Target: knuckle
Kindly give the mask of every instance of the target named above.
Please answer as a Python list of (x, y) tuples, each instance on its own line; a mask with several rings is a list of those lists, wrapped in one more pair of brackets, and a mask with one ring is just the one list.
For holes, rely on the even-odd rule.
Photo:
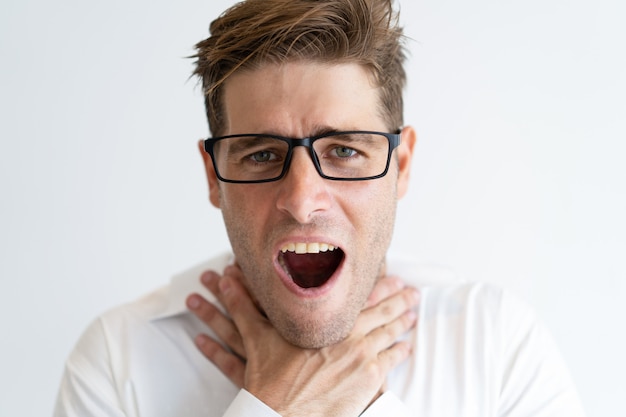
[(383, 327), (383, 333), (385, 338), (385, 342), (388, 344), (393, 343), (398, 335), (399, 331), (398, 332), (397, 326), (393, 325), (390, 324)]
[(227, 356), (225, 357), (224, 357), (220, 367), (222, 367), (221, 368), (225, 374), (231, 377), (237, 374), (238, 371), (240, 367), (240, 364), (238, 360), (231, 356)]
[(414, 303), (414, 299), (413, 290), (409, 289), (408, 289), (404, 291), (403, 292), (403, 298), (402, 296), (403, 301), (406, 306), (410, 306)]
[(374, 361), (369, 361), (365, 366), (365, 370), (364, 370), (368, 378), (375, 380), (379, 379), (382, 373), (383, 373), (381, 365), (378, 360), (372, 360)]
[(370, 359), (370, 354), (368, 353), (369, 349), (365, 348), (366, 349), (359, 349), (355, 352), (354, 357), (357, 363), (365, 363), (369, 361)]
[(380, 312), (383, 317), (389, 317), (393, 315), (394, 311), (393, 307), (389, 303), (385, 303), (381, 305)]
[(208, 340), (208, 339), (203, 341), (199, 348), (203, 355), (212, 361), (216, 358), (218, 354), (220, 349), (216, 343), (211, 340)]
[(225, 306), (230, 313), (232, 314), (233, 312), (238, 310), (241, 304), (241, 298), (239, 297), (232, 296), (232, 294), (229, 294), (229, 295), (225, 297)]
[(391, 366), (394, 366), (400, 362), (408, 357), (411, 351), (410, 344), (402, 342), (404, 343), (398, 343), (392, 347), (391, 352), (391, 359), (390, 357)]
[(238, 333), (236, 333), (232, 331), (225, 335), (224, 340), (226, 344), (232, 348), (236, 347), (237, 346), (241, 343), (241, 338)]
[(217, 310), (212, 304), (208, 303), (205, 303), (200, 311), (200, 317), (203, 321), (208, 323), (213, 321), (217, 315)]

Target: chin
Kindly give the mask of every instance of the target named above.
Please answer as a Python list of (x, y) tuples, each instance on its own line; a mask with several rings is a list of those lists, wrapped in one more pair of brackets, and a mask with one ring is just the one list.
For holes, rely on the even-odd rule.
[(323, 321), (317, 320), (305, 320), (297, 321), (292, 318), (288, 318), (283, 314), (278, 317), (274, 321), (271, 316), (268, 317), (281, 336), (290, 343), (298, 347), (315, 349), (333, 345), (342, 341), (348, 336), (354, 326), (356, 318), (356, 314), (349, 314), (346, 312), (340, 312), (333, 317)]

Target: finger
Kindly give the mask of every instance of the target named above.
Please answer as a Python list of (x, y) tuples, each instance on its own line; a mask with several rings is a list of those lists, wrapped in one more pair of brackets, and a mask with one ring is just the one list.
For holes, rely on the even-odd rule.
[[(218, 273), (212, 270), (209, 270), (202, 273), (201, 277), (201, 281), (206, 288), (214, 295), (223, 306), (224, 303), (222, 298), (222, 294), (219, 288), (219, 281), (221, 277)], [(228, 265), (223, 271), (223, 275), (228, 275), (236, 279), (241, 283), (243, 282), (243, 273), (237, 264), (232, 265)]]
[(187, 306), (193, 314), (215, 332), (218, 338), (223, 341), (226, 345), (238, 355), (245, 358), (245, 352), (241, 336), (233, 322), (223, 314), (212, 304), (198, 294), (192, 294), (186, 300)]
[(375, 352), (383, 352), (396, 344), (400, 336), (416, 326), (417, 320), (417, 316), (413, 311), (409, 310), (391, 322), (375, 329), (367, 335), (368, 343), (371, 348)]
[(216, 296), (221, 303), (220, 298), (221, 294), (219, 290), (219, 285), (218, 285), (220, 277), (215, 271), (209, 270), (202, 273), (201, 278), (202, 283), (210, 292)]
[[(245, 290), (246, 287), (244, 274), (239, 265), (235, 260), (235, 263), (227, 266), (224, 270), (223, 274), (231, 277), (237, 281)], [(252, 295), (248, 293), (248, 296), (252, 301), (256, 309), (261, 313), (262, 309), (257, 299), (255, 299)], [(263, 314), (262, 315), (263, 317), (267, 317)]]
[(412, 345), (408, 342), (402, 341), (394, 344), (389, 348), (379, 353), (378, 358), (378, 365), (380, 369), (385, 375), (411, 355), (412, 349)]
[(238, 264), (234, 263), (236, 264), (228, 265), (224, 270), (224, 275), (228, 275), (237, 280), (238, 282), (243, 283), (244, 274), (243, 273)]
[(238, 387), (242, 389), (244, 382), (245, 368), (245, 364), (240, 358), (224, 349), (224, 347), (217, 342), (206, 335), (201, 334), (196, 337), (195, 342), (196, 345), (203, 355), (208, 359), (225, 375)]
[(226, 274), (219, 280), (219, 286), (224, 302), (224, 306), (230, 315), (241, 335), (243, 340), (249, 340), (253, 341), (260, 330), (266, 327), (268, 322), (261, 314), (254, 304), (248, 292), (240, 281), (234, 276)]
[[(222, 276), (216, 272), (211, 270), (209, 270), (204, 272), (201, 276), (201, 281), (204, 286), (214, 295), (222, 306), (224, 305), (223, 295), (219, 287), (219, 282)], [(231, 270), (230, 273), (231, 275), (237, 271)], [(228, 268), (227, 268), (224, 273), (225, 275)]]
[(355, 324), (354, 333), (358, 335), (366, 335), (375, 329), (384, 325), (390, 323), (404, 313), (414, 308), (419, 302), (419, 292), (414, 288), (410, 287), (406, 287), (383, 300), (374, 306), (362, 311)]
[(364, 306), (364, 309), (374, 306), (383, 300), (387, 298), (393, 294), (398, 292), (405, 286), (403, 281), (399, 278), (395, 276), (386, 276), (378, 280), (366, 302)]

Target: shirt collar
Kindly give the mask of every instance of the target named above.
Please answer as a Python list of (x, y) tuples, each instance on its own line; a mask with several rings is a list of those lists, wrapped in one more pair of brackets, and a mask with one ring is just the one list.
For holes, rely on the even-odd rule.
[(227, 265), (231, 264), (234, 260), (234, 256), (230, 253), (226, 253), (194, 266), (187, 270), (173, 276), (166, 292), (164, 302), (164, 308), (154, 314), (150, 320), (156, 320), (171, 317), (189, 312), (186, 306), (186, 298), (192, 293), (197, 293), (201, 295), (209, 301), (217, 304), (217, 301), (213, 294), (201, 284), (200, 277), (202, 273), (208, 270), (212, 270), (221, 273)]

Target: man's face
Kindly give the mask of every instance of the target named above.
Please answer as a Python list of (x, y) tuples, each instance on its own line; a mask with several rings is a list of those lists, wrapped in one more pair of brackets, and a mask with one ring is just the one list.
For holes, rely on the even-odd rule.
[[(245, 275), (247, 288), (278, 331), (288, 341), (301, 347), (320, 347), (339, 342), (349, 333), (375, 282), (384, 272), (385, 255), (392, 235), (397, 198), (406, 192), (415, 133), (410, 127), (402, 131), (402, 144), (394, 152), (389, 172), (385, 177), (375, 180), (346, 182), (323, 179), (317, 172), (306, 147), (295, 147), (288, 174), (279, 181), (257, 184), (232, 184), (218, 182), (210, 158), (204, 156), (212, 203), (221, 210), (235, 256)], [(224, 134), (264, 133), (298, 138), (311, 136), (328, 131), (362, 130), (385, 131), (389, 130), (381, 117), (377, 88), (371, 83), (369, 74), (358, 64), (325, 65), (309, 63), (268, 64), (257, 69), (241, 71), (231, 76), (224, 87), (226, 130)], [(313, 253), (327, 246), (334, 247), (334, 251)], [(309, 284), (304, 289), (301, 277), (307, 277)]]

